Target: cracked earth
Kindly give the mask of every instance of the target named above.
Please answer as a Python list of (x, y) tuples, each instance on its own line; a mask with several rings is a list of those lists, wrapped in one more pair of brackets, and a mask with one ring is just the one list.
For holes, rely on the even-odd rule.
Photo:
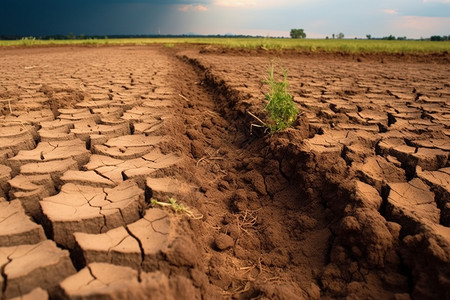
[[(450, 299), (450, 83), (449, 55), (358, 55), (230, 50), (211, 47), (183, 46), (168, 48), (160, 46), (126, 46), (114, 47), (0, 48), (0, 233), (1, 299), (398, 299)], [(268, 89), (264, 82), (271, 61), (287, 69), (290, 91), (301, 113), (294, 127), (270, 136), (251, 126), (256, 121), (252, 114), (265, 121), (264, 94)], [(189, 209), (199, 218), (150, 204), (152, 198), (165, 203), (172, 197)]]

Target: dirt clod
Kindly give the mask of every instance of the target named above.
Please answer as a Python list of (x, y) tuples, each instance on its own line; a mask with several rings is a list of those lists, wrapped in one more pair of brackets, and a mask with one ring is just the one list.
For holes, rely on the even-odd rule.
[(234, 243), (233, 238), (227, 235), (222, 233), (217, 233), (214, 238), (215, 246), (220, 250), (225, 250), (229, 248), (233, 247)]

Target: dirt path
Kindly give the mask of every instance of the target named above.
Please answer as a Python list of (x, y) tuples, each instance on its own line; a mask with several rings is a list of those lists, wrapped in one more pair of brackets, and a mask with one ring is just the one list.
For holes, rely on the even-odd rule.
[[(303, 114), (295, 128), (274, 136), (250, 135), (251, 112), (263, 118), (264, 78), (273, 53), (219, 53), (216, 49), (188, 50), (148, 47), (64, 48), (0, 49), (0, 123), (0, 253), (2, 300), (29, 294), (30, 299), (99, 297), (145, 299), (313, 299), (326, 298), (449, 299), (450, 239), (450, 163), (450, 93), (448, 65), (397, 59), (287, 55), (275, 61), (288, 69), (292, 93)], [(190, 209), (192, 216), (150, 203), (152, 198), (166, 203), (172, 197)]]

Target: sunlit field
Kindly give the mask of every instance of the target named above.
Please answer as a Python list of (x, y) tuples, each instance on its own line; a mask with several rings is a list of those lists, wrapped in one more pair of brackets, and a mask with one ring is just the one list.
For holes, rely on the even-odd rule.
[(91, 45), (95, 46), (110, 45), (139, 45), (162, 44), (170, 47), (174, 47), (179, 44), (189, 44), (214, 45), (232, 48), (239, 48), (254, 49), (259, 48), (275, 50), (290, 49), (297, 49), (301, 51), (335, 52), (356, 53), (372, 53), (376, 52), (393, 53), (437, 53), (446, 51), (450, 51), (450, 41), (441, 42), (406, 40), (382, 40), (342, 39), (295, 39), (263, 38), (184, 38), (140, 38), (118, 39), (85, 39), (63, 40), (42, 40), (30, 38), (26, 38), (21, 40), (4, 40), (0, 41), (0, 46), (26, 46), (81, 45), (87, 46)]

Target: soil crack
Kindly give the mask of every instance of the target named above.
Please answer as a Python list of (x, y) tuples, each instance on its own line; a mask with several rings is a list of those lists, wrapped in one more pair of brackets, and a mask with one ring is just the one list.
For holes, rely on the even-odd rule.
[(90, 274), (93, 279), (86, 284), (86, 286), (88, 286), (92, 283), (98, 280), (99, 281), (101, 282), (96, 276), (93, 271), (90, 265), (88, 265), (86, 266)]
[(159, 231), (154, 227), (154, 223), (158, 221), (164, 220), (165, 219), (169, 217), (166, 216), (150, 221), (150, 224), (154, 232), (162, 235), (169, 235), (168, 231), (167, 233), (166, 233)]
[(8, 281), (8, 276), (5, 271), (8, 264), (10, 264), (12, 261), (13, 260), (9, 257), (13, 254), (9, 254), (7, 258), (8, 261), (3, 265), (2, 264), (1, 270), (1, 274), (3, 278), (2, 291), (2, 295), (1, 299), (4, 300), (6, 299), (6, 292)]
[(130, 236), (136, 240), (139, 246), (140, 251), (141, 255), (141, 260), (140, 265), (138, 271), (138, 282), (141, 282), (142, 280), (141, 276), (143, 269), (143, 264), (145, 260), (145, 253), (144, 248), (142, 242), (128, 227), (129, 226), (124, 226), (125, 229)]
[(14, 217), (14, 216), (19, 214), (19, 212), (15, 212), (11, 214), (5, 218), (3, 218), (0, 222), (0, 224), (6, 221), (10, 218)]

